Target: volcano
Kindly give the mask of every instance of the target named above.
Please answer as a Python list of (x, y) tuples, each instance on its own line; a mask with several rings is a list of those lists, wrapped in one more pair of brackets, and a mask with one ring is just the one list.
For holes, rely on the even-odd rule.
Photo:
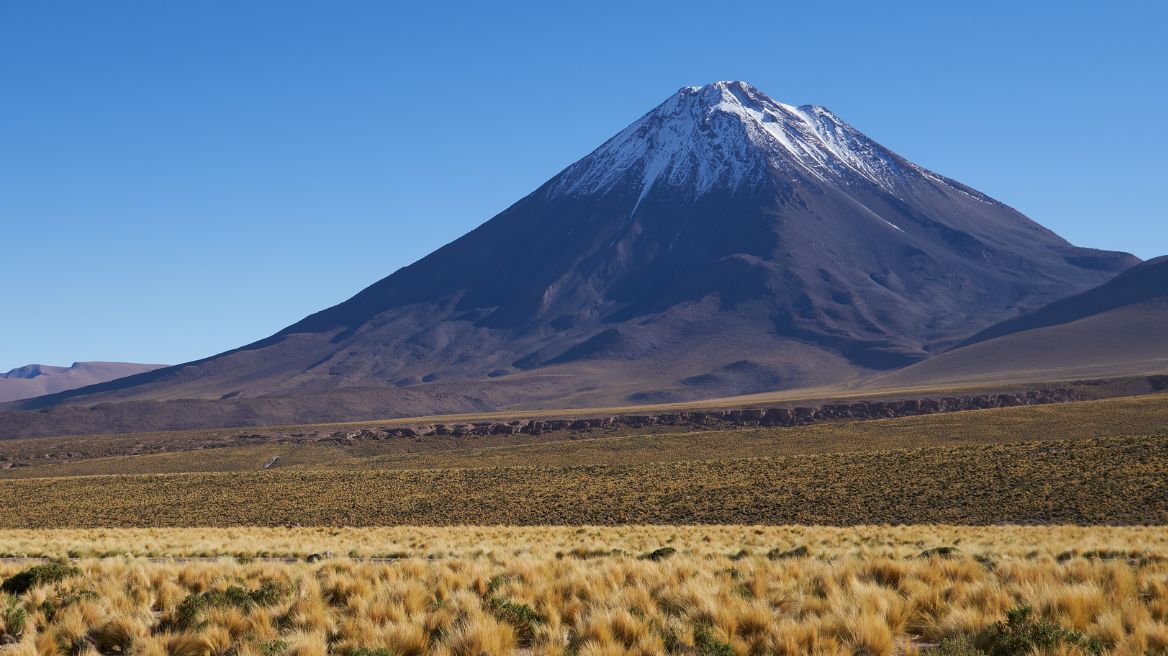
[[(348, 419), (444, 411), (679, 400), (836, 383), (919, 362), (1004, 319), (1101, 284), (1140, 261), (1132, 255), (1077, 247), (992, 197), (905, 160), (821, 107), (784, 105), (743, 81), (682, 88), (595, 150), (480, 227), (346, 300), (252, 344), (216, 356), (91, 387), (23, 402), (17, 409), (104, 402), (204, 400), (239, 409), (254, 421)], [(200, 414), (210, 421), (239, 421), (205, 407)]]

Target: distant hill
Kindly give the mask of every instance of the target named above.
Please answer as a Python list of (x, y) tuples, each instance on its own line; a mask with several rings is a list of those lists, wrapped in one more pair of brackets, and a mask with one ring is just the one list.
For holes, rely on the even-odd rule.
[(0, 375), (0, 402), (24, 399), (79, 388), (161, 368), (167, 365), (114, 362), (77, 362), (68, 367), (33, 364), (13, 369)]
[[(744, 82), (720, 82), (681, 90), (546, 183), (470, 233), (335, 305), (259, 341), (217, 356), (8, 407), (15, 410), (130, 402), (138, 405), (106, 410), (124, 427), (189, 426), (236, 417), (281, 421), (351, 419), (535, 405), (588, 406), (684, 400), (841, 383), (922, 360), (1007, 317), (1100, 284), (1140, 261), (1132, 255), (1076, 247), (1001, 202), (906, 160), (818, 105), (784, 105)], [(454, 171), (449, 184), (456, 194), (459, 176), (474, 173)], [(180, 401), (184, 404), (149, 409), (157, 401)]]
[(984, 329), (966, 340), (950, 351), (896, 372), (876, 378), (874, 383), (883, 386), (1012, 380), (1051, 380), (1168, 372), (1168, 260), (1168, 256), (1144, 262), (1099, 287), (1067, 298)]

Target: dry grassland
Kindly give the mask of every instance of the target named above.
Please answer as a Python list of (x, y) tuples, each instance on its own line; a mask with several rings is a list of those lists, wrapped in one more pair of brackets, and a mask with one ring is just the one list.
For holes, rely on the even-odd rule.
[[(378, 656), (545, 654), (847, 655), (942, 654), (1146, 655), (1168, 653), (1168, 530), (1163, 528), (991, 527), (849, 527), (680, 527), (280, 529), (179, 529), (5, 532), (0, 540), (7, 551), (47, 552), (66, 545), (143, 554), (223, 553), (217, 543), (240, 553), (299, 553), (322, 546), (374, 555), (400, 550), (405, 559), (392, 562), (363, 562), (340, 558), (309, 564), (224, 559), (212, 562), (155, 562), (134, 556), (74, 561), (29, 587), (0, 594), (0, 640), (9, 654), (325, 655)], [(1034, 608), (1029, 630), (1009, 632), (991, 626), (1020, 605)], [(28, 571), (29, 562), (0, 562), (0, 577)]]
[(779, 525), (464, 526), (279, 527), (117, 528), (13, 529), (0, 532), (0, 558), (188, 557), (295, 558), (326, 552), (350, 558), (410, 558), (431, 559), (487, 557), (498, 560), (523, 557), (546, 559), (581, 553), (593, 555), (614, 552), (637, 554), (668, 545), (695, 557), (712, 558), (748, 551), (750, 555), (761, 555), (775, 549), (807, 548), (811, 557), (833, 559), (849, 557), (909, 559), (932, 547), (957, 546), (964, 556), (987, 559), (1004, 557), (1033, 560), (1073, 552), (1168, 554), (1168, 529), (1161, 526), (966, 526), (937, 524), (887, 526), (862, 525), (846, 527)]
[[(22, 468), (10, 475), (57, 475), (0, 481), (0, 654), (229, 656), (614, 655), (621, 654), (885, 656), (1166, 656), (1168, 644), (1168, 397), (1160, 396), (788, 428), (645, 435), (558, 436), (521, 443), (408, 441), (341, 446), (268, 444)], [(281, 467), (255, 472), (272, 455), (281, 455)], [(169, 466), (188, 473), (129, 474)], [(309, 564), (306, 555), (331, 553), (336, 555)], [(56, 564), (28, 558), (72, 558)], [(1061, 526), (975, 526), (1005, 523)], [(119, 475), (61, 476), (69, 472)]]

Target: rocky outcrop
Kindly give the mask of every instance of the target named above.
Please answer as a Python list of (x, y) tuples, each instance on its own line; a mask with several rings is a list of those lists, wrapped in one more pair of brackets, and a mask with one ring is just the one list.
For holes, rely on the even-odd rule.
[(546, 418), (505, 422), (486, 422), (385, 427), (333, 434), (333, 438), (360, 439), (413, 438), (431, 436), (465, 437), (495, 435), (541, 435), (565, 431), (584, 432), (615, 429), (680, 428), (713, 430), (741, 427), (786, 427), (838, 420), (869, 420), (961, 411), (1060, 403), (1082, 400), (1083, 395), (1072, 387), (1011, 393), (912, 399), (864, 401), (807, 406), (682, 411), (650, 415), (642, 414), (576, 418)]

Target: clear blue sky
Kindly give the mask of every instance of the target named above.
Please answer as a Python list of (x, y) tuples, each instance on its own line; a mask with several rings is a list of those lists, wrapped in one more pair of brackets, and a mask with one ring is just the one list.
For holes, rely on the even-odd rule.
[(311, 312), (336, 303), (493, 216), (684, 85), (744, 78), (785, 103), (819, 103), (909, 159), (991, 194), (1081, 245), (1126, 250), (1146, 258), (1168, 252), (1165, 174), (1168, 49), (1166, 3), (846, 3), (509, 3), (320, 2), (5, 2), (0, 5), (0, 233), (4, 270), (0, 291), (0, 370), (28, 363), (62, 364), (95, 359), (174, 363), (206, 356), (268, 335)]

